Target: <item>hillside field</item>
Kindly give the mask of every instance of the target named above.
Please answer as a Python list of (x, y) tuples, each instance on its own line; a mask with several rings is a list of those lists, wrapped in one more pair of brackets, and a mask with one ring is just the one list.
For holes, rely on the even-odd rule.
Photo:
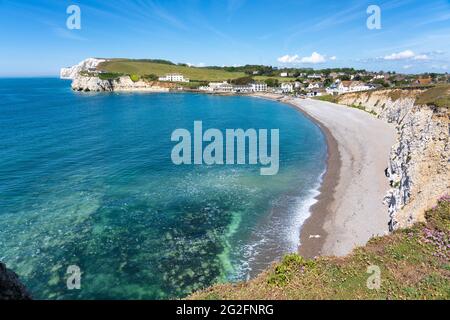
[(245, 73), (239, 72), (229, 72), (222, 70), (174, 65), (136, 60), (128, 60), (116, 59), (101, 63), (97, 69), (112, 73), (135, 74), (140, 76), (154, 74), (158, 76), (163, 76), (169, 73), (179, 73), (187, 77), (193, 81), (224, 81), (238, 78), (246, 76)]
[[(113, 74), (117, 73), (130, 75), (134, 74), (140, 76), (153, 74), (159, 76), (163, 76), (169, 73), (179, 73), (190, 79), (192, 81), (226, 81), (248, 76), (243, 72), (230, 72), (225, 70), (215, 69), (204, 67), (191, 67), (167, 64), (148, 61), (124, 59), (112, 59), (99, 65), (97, 69)], [(276, 79), (280, 82), (287, 82), (294, 81), (296, 78), (260, 76), (253, 76), (253, 79), (257, 81), (263, 81), (270, 78), (272, 79)]]

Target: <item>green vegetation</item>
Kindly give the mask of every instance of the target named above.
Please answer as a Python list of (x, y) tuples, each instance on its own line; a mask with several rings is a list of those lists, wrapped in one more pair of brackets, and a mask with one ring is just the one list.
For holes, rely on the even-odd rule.
[(182, 85), (184, 88), (191, 89), (197, 89), (201, 86), (208, 86), (208, 82), (206, 81), (199, 81), (193, 80), (195, 81), (191, 81), (188, 83), (182, 83)]
[(97, 76), (102, 80), (114, 80), (124, 75), (123, 73), (101, 73)]
[(322, 101), (325, 101), (334, 103), (338, 103), (338, 97), (333, 95), (324, 95), (322, 96), (314, 97), (314, 99)]
[[(365, 70), (357, 70), (350, 68), (343, 68), (316, 70), (309, 68), (285, 68), (279, 69), (271, 66), (255, 65), (249, 65), (233, 67), (221, 67), (217, 66), (201, 67), (190, 67), (184, 63), (176, 64), (170, 61), (159, 59), (140, 59), (136, 60), (126, 59), (113, 59), (99, 64), (98, 69), (111, 73), (134, 74), (141, 76), (152, 74), (158, 76), (162, 76), (168, 73), (181, 73), (186, 77), (200, 81), (227, 81), (239, 78), (250, 76), (257, 81), (265, 81), (269, 79), (275, 79), (281, 82), (291, 82), (299, 79), (304, 80), (308, 74), (321, 73), (327, 76), (333, 72), (343, 72), (349, 75), (361, 72), (365, 72)], [(280, 77), (281, 72), (289, 73), (289, 77)]]
[(292, 77), (271, 76), (270, 76), (256, 76), (253, 78), (257, 81), (265, 82), (267, 80), (276, 80), (280, 83), (285, 82), (292, 82), (297, 80), (296, 78)]
[(141, 78), (148, 81), (158, 81), (159, 77), (158, 76), (154, 74), (148, 74), (150, 75), (145, 74), (147, 75), (143, 75)]
[(80, 75), (87, 77), (97, 77), (102, 80), (114, 80), (124, 75), (123, 73), (115, 73), (107, 72), (99, 73), (86, 71), (82, 71), (81, 70)]
[[(364, 247), (356, 248), (352, 254), (344, 258), (330, 257), (322, 257), (315, 259), (305, 259), (295, 254), (285, 257), (283, 261), (249, 282), (237, 284), (222, 284), (192, 295), (189, 299), (346, 299), (450, 299), (450, 199), (447, 195), (441, 199), (436, 207), (426, 213), (426, 223), (418, 223), (409, 229), (399, 230), (388, 236), (374, 238)], [(376, 266), (380, 268), (381, 285), (379, 289), (369, 289), (367, 285), (370, 275), (369, 266)]]
[(138, 82), (140, 80), (140, 76), (135, 74), (131, 74), (130, 77), (130, 79), (134, 82)]
[(389, 87), (389, 83), (387, 82), (383, 79), (377, 79), (373, 81), (373, 84), (377, 84), (380, 85), (385, 88)]
[(111, 73), (134, 74), (141, 76), (153, 74), (157, 76), (163, 76), (169, 73), (182, 73), (186, 78), (195, 79), (199, 81), (226, 81), (247, 76), (242, 72), (231, 72), (221, 69), (201, 68), (176, 65), (172, 63), (166, 62), (165, 63), (155, 62), (160, 60), (137, 60), (115, 59), (99, 64), (98, 69)]
[(242, 77), (235, 79), (231, 80), (231, 83), (237, 85), (247, 85), (254, 82), (254, 80), (253, 78), (249, 76), (244, 76), (246, 77)]
[(438, 107), (442, 107), (449, 108), (450, 106), (450, 85), (444, 85), (438, 85), (434, 87), (427, 90), (418, 96), (415, 103), (417, 105), (434, 105)]
[(393, 90), (389, 92), (388, 97), (393, 101), (395, 101), (402, 97), (402, 90), (400, 89), (395, 89), (397, 90)]
[(374, 111), (373, 110), (369, 111), (367, 110), (365, 106), (364, 107), (361, 103), (358, 105), (353, 104), (349, 106), (349, 107), (361, 110), (369, 113), (373, 115), (377, 116), (377, 113)]
[(264, 81), (267, 85), (269, 87), (278, 87), (279, 85), (279, 80), (275, 78), (268, 78), (270, 79), (265, 79)]

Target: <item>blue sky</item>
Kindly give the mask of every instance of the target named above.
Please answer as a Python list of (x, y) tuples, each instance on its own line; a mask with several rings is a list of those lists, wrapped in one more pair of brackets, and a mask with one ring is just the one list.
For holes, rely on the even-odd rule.
[[(71, 1), (59, 0), (0, 0), (0, 76), (20, 76), (57, 75), (60, 67), (73, 65), (88, 57), (161, 58), (198, 65), (226, 65), (263, 64), (279, 66), (295, 66), (319, 68), (347, 66), (372, 70), (393, 70), (406, 73), (426, 72), (450, 72), (450, 0), (388, 0), (384, 1), (344, 0), (337, 1), (303, 0), (152, 0)], [(67, 7), (74, 4), (81, 8), (81, 30), (70, 30), (66, 27)], [(368, 5), (378, 5), (381, 10), (381, 30), (369, 30), (365, 23), (369, 16), (366, 12)]]

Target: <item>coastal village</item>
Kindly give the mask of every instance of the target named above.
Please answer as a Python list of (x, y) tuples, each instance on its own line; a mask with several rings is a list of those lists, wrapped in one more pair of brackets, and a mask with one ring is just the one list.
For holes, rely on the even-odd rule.
[[(370, 91), (372, 90), (401, 88), (405, 89), (424, 88), (450, 83), (450, 75), (446, 73), (402, 74), (394, 72), (356, 70), (352, 68), (342, 68), (317, 70), (313, 69), (280, 68), (276, 67), (259, 65), (249, 65), (233, 67), (196, 67), (181, 63), (175, 64), (170, 61), (155, 59), (138, 60), (102, 59), (90, 58), (73, 67), (61, 69), (61, 78), (76, 79), (73, 88), (77, 91), (153, 91), (157, 92), (176, 91), (186, 91), (225, 95), (235, 94), (269, 93), (295, 96), (300, 98), (329, 97), (338, 96), (346, 93)], [(135, 73), (137, 68), (139, 72)]]
[[(234, 84), (233, 81), (211, 82), (205, 86), (201, 86), (197, 89), (204, 92), (225, 94), (230, 93), (238, 94), (245, 93), (266, 92), (280, 94), (290, 94), (302, 97), (316, 97), (328, 95), (338, 95), (346, 93), (366, 91), (384, 88), (403, 86), (416, 87), (423, 86), (427, 86), (440, 83), (450, 83), (450, 75), (435, 76), (429, 75), (410, 76), (391, 73), (376, 73), (363, 71), (356, 74), (350, 74), (343, 72), (319, 73), (308, 74), (302, 73), (298, 75), (294, 81), (277, 81), (271, 87), (272, 81), (269, 80), (264, 82), (247, 79), (247, 83), (239, 84)], [(161, 81), (174, 81), (169, 79), (177, 79), (177, 82), (189, 82), (189, 79), (185, 78), (180, 74), (169, 74), (158, 79)], [(283, 71), (278, 77), (285, 78), (296, 76)]]
[[(419, 75), (405, 75), (388, 72), (387, 73), (381, 72), (377, 73), (373, 72), (362, 71), (355, 74), (344, 72), (314, 73), (310, 74), (281, 72), (275, 80), (269, 79), (265, 81), (255, 81), (251, 76), (229, 81), (210, 82), (206, 85), (199, 86), (196, 90), (207, 93), (228, 94), (245, 94), (266, 92), (267, 93), (295, 95), (304, 98), (318, 97), (330, 95), (335, 96), (347, 93), (367, 91), (384, 88), (407, 87), (424, 87), (441, 83), (450, 83), (450, 75), (446, 74), (442, 75), (433, 74)], [(180, 89), (184, 89), (183, 84), (189, 83), (190, 79), (179, 73), (171, 73), (157, 78), (162, 82), (181, 83)], [(295, 77), (295, 80), (287, 81), (277, 80), (284, 78), (289, 79)]]

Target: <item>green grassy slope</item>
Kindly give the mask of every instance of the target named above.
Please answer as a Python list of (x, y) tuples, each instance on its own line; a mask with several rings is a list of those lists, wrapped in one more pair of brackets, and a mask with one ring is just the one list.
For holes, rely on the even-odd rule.
[[(256, 278), (246, 283), (217, 285), (209, 289), (193, 294), (189, 299), (354, 299), (450, 299), (450, 198), (447, 196), (439, 201), (438, 206), (426, 214), (427, 222), (418, 224), (409, 229), (396, 231), (391, 235), (372, 239), (365, 247), (355, 249), (352, 254), (344, 258), (328, 257), (321, 257), (314, 260), (307, 260), (295, 254), (287, 256), (281, 262)], [(381, 287), (377, 290), (367, 288), (367, 280), (372, 275), (368, 273), (368, 266), (378, 266), (381, 271)]]
[(115, 59), (102, 63), (97, 68), (97, 69), (113, 73), (144, 75), (154, 74), (158, 76), (162, 76), (168, 73), (180, 73), (192, 80), (203, 81), (224, 81), (246, 76), (244, 72), (228, 72), (223, 70), (219, 70), (204, 68), (182, 66), (143, 61), (123, 59)]
[(450, 108), (450, 85), (438, 85), (424, 92), (417, 98), (416, 103), (418, 105), (424, 105), (422, 104), (430, 105), (434, 105), (438, 107), (443, 107)]

